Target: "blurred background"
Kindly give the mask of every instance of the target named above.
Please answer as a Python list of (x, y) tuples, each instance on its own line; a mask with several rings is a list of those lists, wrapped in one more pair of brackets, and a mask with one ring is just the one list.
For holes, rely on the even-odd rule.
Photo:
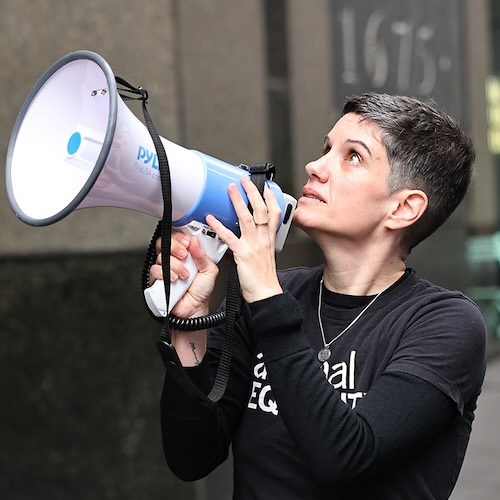
[[(0, 0), (0, 87), (2, 98), (0, 121), (0, 155), (5, 158), (12, 128), (25, 97), (45, 70), (66, 53), (81, 49), (96, 51), (107, 60), (115, 74), (149, 91), (149, 110), (162, 137), (235, 164), (269, 161), (277, 165), (277, 181), (284, 191), (298, 197), (305, 179), (303, 165), (320, 155), (323, 140), (350, 94), (372, 90), (434, 98), (462, 123), (473, 138), (477, 149), (477, 172), (466, 200), (441, 230), (416, 250), (408, 263), (433, 282), (468, 293), (482, 308), (488, 327), (488, 353), (492, 364), (499, 347), (500, 279), (500, 251), (498, 190), (500, 186), (500, 53), (500, 2), (493, 0), (151, 0), (142, 3), (125, 0)], [(154, 344), (160, 329), (144, 307), (140, 282), (145, 252), (157, 222), (152, 217), (128, 210), (103, 208), (76, 211), (58, 223), (37, 229), (19, 222), (8, 205), (3, 174), (1, 178), (0, 297), (0, 498), (9, 500), (72, 499), (230, 499), (230, 463), (205, 480), (190, 484), (176, 480), (165, 465), (161, 447), (158, 404), (163, 380), (163, 368)], [(299, 232), (292, 231), (279, 258), (279, 267), (320, 262), (317, 249)], [(142, 120), (140, 105), (134, 102), (128, 106)], [(218, 294), (223, 294), (225, 284), (222, 278)]]

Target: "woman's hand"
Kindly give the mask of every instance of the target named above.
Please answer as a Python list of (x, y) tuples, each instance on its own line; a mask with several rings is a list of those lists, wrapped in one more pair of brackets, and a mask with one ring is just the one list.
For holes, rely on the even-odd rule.
[(275, 237), (280, 223), (281, 211), (273, 192), (266, 186), (263, 197), (248, 176), (242, 176), (241, 183), (247, 195), (253, 210), (253, 215), (249, 210), (246, 203), (236, 185), (232, 183), (229, 187), (229, 195), (238, 217), (241, 234), (239, 238), (212, 215), (207, 216), (206, 222), (228, 246), (233, 254), (237, 269), (243, 296), (247, 303), (255, 302), (283, 292), (277, 276), (275, 254)]
[[(209, 258), (201, 247), (196, 237), (189, 237), (179, 231), (172, 231), (170, 265), (170, 282), (173, 283), (180, 279), (183, 280), (189, 278), (189, 271), (184, 264), (185, 259), (190, 253), (198, 269), (198, 272), (193, 282), (186, 292), (172, 309), (171, 313), (176, 316), (184, 318), (206, 315), (209, 311), (209, 302), (211, 294), (215, 286), (215, 281), (219, 271), (217, 265)], [(157, 261), (150, 269), (150, 284), (159, 279), (163, 279), (161, 251), (161, 237), (156, 241)]]

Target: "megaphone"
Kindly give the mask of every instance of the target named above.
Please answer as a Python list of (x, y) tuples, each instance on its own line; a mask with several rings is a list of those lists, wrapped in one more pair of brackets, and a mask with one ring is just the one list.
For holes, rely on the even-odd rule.
[[(58, 222), (76, 209), (95, 207), (117, 207), (138, 211), (161, 219), (164, 207), (157, 154), (149, 131), (120, 98), (114, 74), (106, 60), (97, 53), (83, 50), (69, 53), (53, 64), (40, 78), (25, 100), (15, 123), (8, 147), (6, 167), (6, 187), (10, 206), (19, 219), (32, 226), (43, 226)], [(172, 190), (172, 226), (187, 233), (199, 235), (200, 243), (213, 261), (218, 263), (228, 248), (205, 225), (205, 216), (211, 213), (238, 235), (238, 221), (227, 192), (228, 185), (233, 182), (240, 185), (241, 176), (250, 174), (247, 170), (194, 150), (190, 150), (160, 136), (168, 159)], [(156, 316), (166, 316), (190, 285), (198, 270), (189, 257), (187, 263), (191, 277), (171, 285), (169, 303), (167, 308), (163, 284), (145, 289), (146, 302)], [(273, 180), (266, 182), (275, 194), (281, 209), (282, 216), (276, 239), (276, 250), (281, 251), (289, 230), (297, 200), (283, 192)], [(241, 196), (247, 196), (240, 186)]]

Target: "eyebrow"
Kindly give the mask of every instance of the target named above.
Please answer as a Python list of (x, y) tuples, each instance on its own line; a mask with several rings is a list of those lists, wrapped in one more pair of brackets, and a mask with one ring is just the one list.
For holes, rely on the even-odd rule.
[(347, 139), (346, 142), (346, 143), (351, 144), (355, 144), (359, 145), (364, 148), (371, 158), (372, 156), (372, 154), (369, 148), (366, 144), (366, 143), (360, 140), (351, 139)]
[[(366, 144), (366, 143), (360, 140), (352, 139), (347, 139), (346, 142), (348, 144), (355, 144), (359, 145), (365, 149), (371, 159), (372, 155), (372, 154), (369, 148)], [(327, 134), (324, 138), (324, 146), (330, 146), (331, 144), (330, 139), (328, 135)]]

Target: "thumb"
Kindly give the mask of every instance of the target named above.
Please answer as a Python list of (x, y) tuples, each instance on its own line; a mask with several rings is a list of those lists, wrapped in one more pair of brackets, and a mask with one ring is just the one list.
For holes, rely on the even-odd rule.
[(195, 237), (191, 237), (188, 249), (200, 273), (207, 272), (211, 270), (214, 266), (217, 267), (200, 245), (198, 238)]

